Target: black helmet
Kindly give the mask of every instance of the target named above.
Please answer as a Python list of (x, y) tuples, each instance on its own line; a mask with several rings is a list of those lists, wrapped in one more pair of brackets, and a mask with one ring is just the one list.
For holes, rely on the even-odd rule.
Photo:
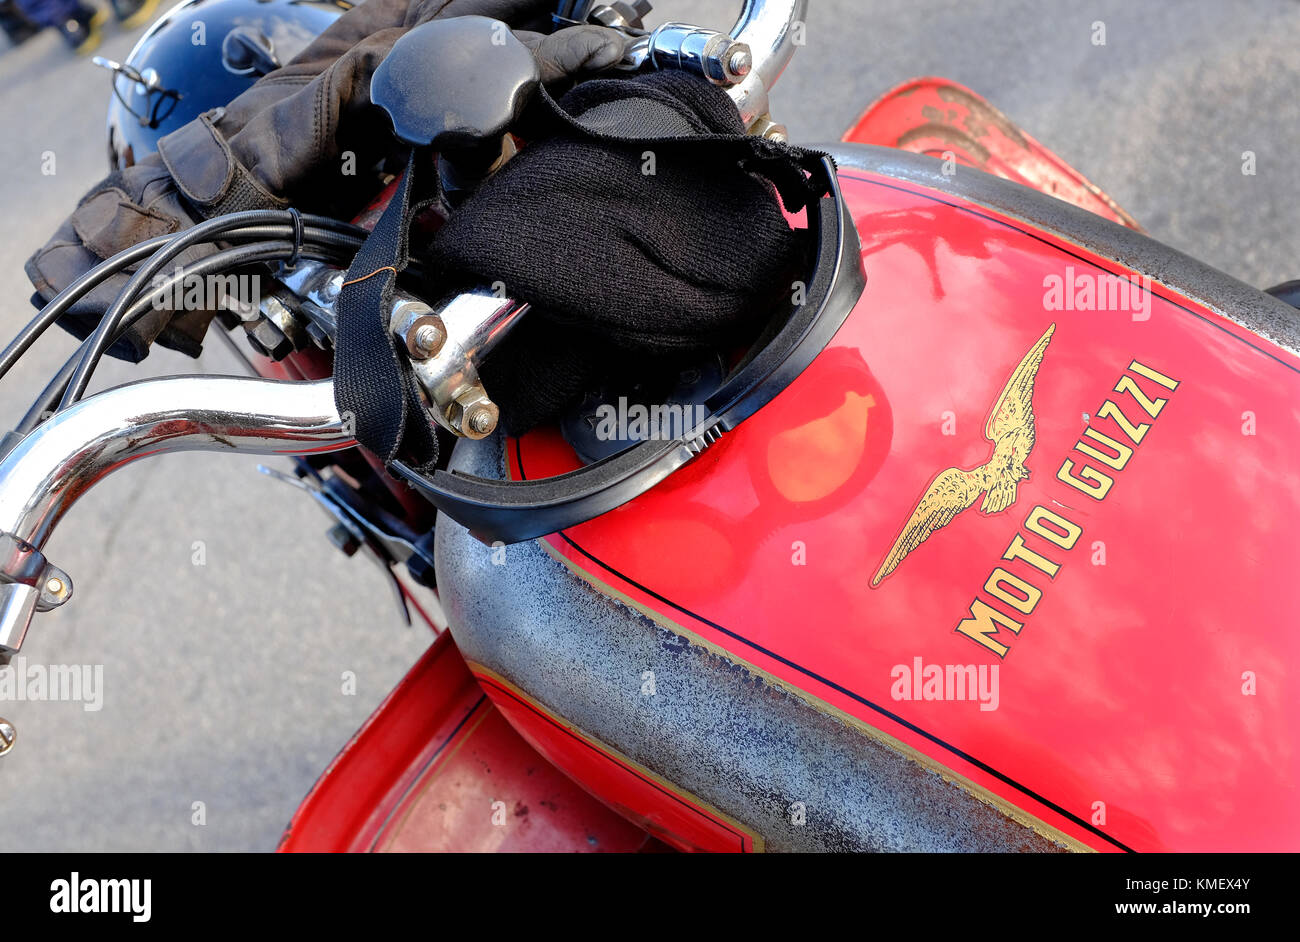
[(96, 63), (113, 70), (113, 93), (108, 112), (108, 153), (111, 170), (122, 170), (156, 149), (157, 140), (209, 110), (227, 104), (267, 72), (289, 62), (352, 4), (338, 0), (184, 0), (157, 20), (138, 41), (124, 64), (96, 57)]

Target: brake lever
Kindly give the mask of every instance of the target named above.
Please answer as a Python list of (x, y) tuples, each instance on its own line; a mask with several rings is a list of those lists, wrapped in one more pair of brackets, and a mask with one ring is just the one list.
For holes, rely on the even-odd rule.
[(361, 547), (365, 548), (369, 557), (379, 566), (394, 592), (401, 617), (408, 626), (412, 623), (405, 593), (393, 569), (395, 564), (408, 561), (413, 554), (432, 565), (432, 559), (408, 540), (398, 535), (386, 533), (323, 487), (318, 478), (310, 482), (279, 470), (259, 464), (256, 468), (260, 473), (304, 491)]

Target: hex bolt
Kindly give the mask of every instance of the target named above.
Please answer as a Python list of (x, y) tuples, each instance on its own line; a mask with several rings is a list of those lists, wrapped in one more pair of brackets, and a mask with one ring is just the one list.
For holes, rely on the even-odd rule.
[(495, 427), (496, 419), (490, 410), (483, 408), (479, 408), (472, 412), (469, 420), (469, 424), (473, 431), (483, 435), (489, 434)]
[(318, 322), (312, 321), (308, 323), (306, 330), (309, 337), (318, 348), (322, 350), (329, 350), (333, 344), (327, 331)]
[(492, 433), (495, 429), (499, 420), (499, 409), (490, 399), (481, 385), (475, 385), (461, 392), (450, 405), (447, 416), (453, 429), (459, 434), (470, 439), (481, 439)]
[(445, 340), (445, 334), (435, 325), (431, 323), (424, 323), (415, 328), (412, 344), (415, 350), (425, 358), (429, 358), (435, 355), (440, 349)]
[(395, 335), (405, 346), (411, 359), (424, 360), (437, 356), (447, 340), (447, 332), (440, 316), (434, 313), (430, 307), (420, 302), (408, 301), (397, 304), (391, 315), (391, 329)]
[(260, 319), (255, 322), (246, 322), (245, 327), (248, 331), (249, 338), (254, 347), (262, 354), (276, 361), (281, 360), (293, 351), (293, 344), (275, 324), (265, 319)]
[(743, 79), (749, 74), (752, 68), (752, 55), (748, 46), (743, 44), (736, 44), (742, 47), (738, 49), (734, 47), (727, 60), (727, 69), (733, 75)]

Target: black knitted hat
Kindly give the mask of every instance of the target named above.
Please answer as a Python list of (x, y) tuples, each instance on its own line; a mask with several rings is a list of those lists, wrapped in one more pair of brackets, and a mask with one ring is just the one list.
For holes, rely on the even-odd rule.
[(675, 370), (684, 358), (715, 350), (730, 350), (752, 339), (764, 325), (776, 300), (787, 297), (802, 257), (803, 233), (789, 226), (771, 182), (746, 168), (736, 144), (746, 140), (736, 108), (723, 90), (680, 72), (664, 71), (624, 80), (594, 80), (578, 85), (558, 105), (574, 122), (552, 121), (547, 136), (534, 140), (454, 212), (432, 244), (432, 262), (440, 285), (504, 283), (508, 296), (530, 302), (534, 309), (491, 356), (483, 372), (487, 388), (501, 407), (505, 428), (516, 434), (551, 418), (588, 386), (618, 378), (630, 384)]

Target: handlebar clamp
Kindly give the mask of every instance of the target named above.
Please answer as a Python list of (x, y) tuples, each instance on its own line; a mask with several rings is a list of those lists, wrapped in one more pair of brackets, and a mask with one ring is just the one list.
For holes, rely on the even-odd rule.
[(38, 548), (10, 533), (0, 531), (0, 655), (12, 655), (20, 649), (31, 615), (38, 611), (47, 611), (60, 606), (72, 596), (72, 582), (66, 573), (49, 562)]

